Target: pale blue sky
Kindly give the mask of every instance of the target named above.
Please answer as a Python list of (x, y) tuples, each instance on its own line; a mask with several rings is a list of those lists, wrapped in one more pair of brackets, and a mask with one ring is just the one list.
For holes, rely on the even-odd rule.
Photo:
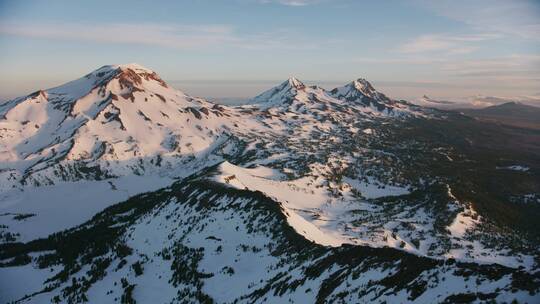
[(158, 72), (167, 81), (190, 94), (212, 97), (248, 97), (293, 75), (309, 84), (316, 83), (331, 87), (362, 76), (393, 97), (410, 99), (426, 94), (439, 98), (457, 99), (476, 94), (507, 96), (535, 95), (540, 93), (540, 1), (466, 0), (448, 1), (259, 0), (128, 1), (0, 1), (0, 100), (22, 95), (41, 88), (47, 88), (79, 77), (105, 64), (137, 62)]

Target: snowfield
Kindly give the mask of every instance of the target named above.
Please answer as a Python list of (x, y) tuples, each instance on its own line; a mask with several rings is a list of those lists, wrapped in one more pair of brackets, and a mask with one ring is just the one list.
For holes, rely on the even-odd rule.
[[(315, 244), (289, 231), (291, 222), (277, 207), (279, 203), (258, 194), (223, 184), (216, 185), (211, 182), (219, 172), (207, 172), (153, 193), (137, 196), (113, 209), (108, 209), (82, 227), (90, 230), (77, 229), (59, 235), (58, 243), (52, 238), (41, 243), (54, 250), (30, 252), (41, 264), (0, 268), (1, 285), (9, 292), (0, 294), (4, 302), (19, 299), (27, 295), (24, 302), (39, 303), (58, 300), (68, 302), (115, 302), (111, 299), (136, 299), (140, 301), (172, 302), (190, 299), (200, 302), (210, 300), (220, 303), (333, 302), (337, 301), (356, 302), (377, 301), (428, 303), (459, 300), (463, 294), (472, 294), (502, 302), (516, 300), (530, 302), (535, 298), (525, 290), (509, 291), (518, 284), (517, 278), (529, 280), (533, 278), (525, 273), (500, 267), (438, 262), (390, 249), (355, 246), (326, 247)], [(86, 234), (90, 238), (73, 249), (79, 258), (58, 268), (53, 266), (56, 254), (65, 255), (62, 239)], [(26, 286), (17, 283), (26, 276), (33, 276)], [(110, 242), (97, 232), (102, 229), (102, 233), (115, 235)], [(42, 289), (39, 284), (47, 279), (49, 288)], [(64, 273), (69, 273), (70, 280), (62, 279)], [(486, 267), (482, 272), (474, 267)]]
[[(315, 179), (303, 178), (298, 180), (282, 181), (257, 176), (256, 172), (265, 172), (271, 170), (262, 166), (252, 169), (245, 169), (224, 161), (219, 167), (220, 174), (213, 179), (225, 185), (245, 190), (258, 191), (280, 203), (289, 224), (300, 234), (312, 241), (325, 246), (340, 246), (344, 244), (359, 244), (380, 247), (388, 246), (402, 249), (408, 252), (425, 256), (439, 257), (427, 251), (427, 245), (436, 240), (425, 240), (421, 246), (415, 246), (407, 240), (394, 232), (396, 226), (401, 220), (385, 222), (384, 229), (377, 233), (365, 231), (349, 225), (355, 220), (350, 214), (361, 210), (376, 212), (377, 206), (346, 195), (344, 199), (334, 199), (325, 187), (320, 186), (321, 181)], [(484, 247), (480, 242), (467, 240), (468, 232), (473, 231), (476, 225), (482, 220), (470, 206), (463, 211), (458, 213), (447, 229), (457, 249), (452, 249), (441, 258), (453, 258), (458, 260), (488, 264), (495, 263), (511, 267), (517, 267), (522, 266), (531, 270), (535, 265), (533, 256), (520, 254), (508, 256), (507, 252), (497, 252)], [(360, 191), (362, 197), (369, 199), (383, 198), (410, 194), (406, 187), (399, 187), (387, 185), (380, 186), (375, 183), (369, 184), (357, 184), (349, 179), (343, 179), (347, 184)], [(428, 215), (416, 213), (415, 221), (425, 221), (429, 223)], [(450, 198), (455, 199), (449, 188), (448, 193)], [(420, 225), (417, 230), (426, 229)]]
[[(167, 177), (139, 176), (130, 176), (100, 181), (84, 181), (59, 183), (53, 186), (48, 186), (28, 188), (23, 191), (13, 190), (0, 194), (0, 225), (6, 230), (17, 235), (17, 241), (26, 242), (39, 238), (44, 238), (51, 234), (77, 226), (91, 219), (95, 214), (112, 205), (126, 200), (130, 197), (142, 193), (152, 191), (165, 187), (171, 184), (173, 180)], [(17, 215), (27, 216), (26, 218), (18, 219)]]
[[(535, 160), (508, 159), (504, 164), (528, 164), (500, 166), (499, 161), (508, 154), (473, 154), (472, 134), (440, 136), (445, 123), (465, 124), (468, 118), (391, 99), (378, 91), (364, 78), (331, 90), (306, 85), (293, 77), (238, 106), (218, 105), (170, 87), (153, 71), (136, 64), (105, 66), (69, 83), (0, 103), (0, 302), (43, 303), (182, 302), (251, 303), (374, 303), (537, 302), (540, 291), (540, 246), (524, 220), (507, 226), (503, 220), (534, 212), (539, 198)], [(500, 193), (486, 187), (502, 183)]]

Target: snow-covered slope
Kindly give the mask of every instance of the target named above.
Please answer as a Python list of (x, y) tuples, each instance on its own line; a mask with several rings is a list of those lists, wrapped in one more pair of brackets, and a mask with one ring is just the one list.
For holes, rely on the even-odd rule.
[(40, 238), (45, 238), (51, 234), (74, 227), (90, 219), (97, 213), (110, 206), (126, 200), (135, 195), (169, 186), (174, 181), (170, 178), (158, 176), (138, 176), (135, 175), (97, 181), (61, 182), (54, 185), (30, 188), (21, 191), (17, 189), (13, 189), (0, 194), (0, 236), (2, 236), (2, 242), (9, 241), (25, 242)]
[[(474, 145), (501, 135), (501, 129), (489, 130), (458, 114), (424, 108), (388, 98), (362, 78), (330, 91), (291, 78), (252, 99), (249, 104), (233, 107), (217, 105), (169, 87), (155, 72), (135, 64), (103, 67), (75, 81), (0, 104), (0, 277), (10, 278), (1, 292), (10, 301), (41, 290), (44, 280), (58, 274), (44, 291), (28, 298), (37, 303), (54, 298), (67, 302), (80, 302), (86, 298), (99, 302), (133, 298), (145, 302), (156, 296), (165, 301), (203, 301), (208, 296), (218, 302), (337, 301), (389, 301), (448, 302), (474, 298), (510, 301), (509, 284), (519, 286), (519, 300), (537, 296), (540, 247), (527, 220), (509, 222), (498, 213), (500, 209), (512, 216), (535, 216), (536, 209), (518, 201), (522, 198), (537, 197), (540, 165), (533, 154), (512, 154), (483, 145), (479, 152)], [(417, 281), (399, 275), (424, 262)], [(480, 283), (463, 284), (463, 276), (453, 271), (471, 273)], [(7, 283), (20, 281), (33, 275), (32, 283), (19, 289)], [(518, 164), (528, 167), (527, 172), (496, 169)], [(433, 272), (438, 272), (437, 279), (453, 282), (440, 284), (426, 279)], [(227, 279), (242, 288), (234, 291), (221, 283)], [(522, 275), (533, 283), (528, 287), (518, 285)], [(397, 275), (397, 281), (387, 282), (383, 277)], [(308, 250), (290, 246), (295, 241)], [(486, 279), (485, 272), (501, 274)], [(480, 285), (481, 280), (489, 280), (488, 288)], [(377, 261), (380, 254), (390, 258)], [(67, 253), (60, 244), (69, 244)]]
[[(395, 247), (411, 253), (438, 258), (453, 258), (458, 260), (482, 263), (497, 263), (511, 267), (525, 266), (529, 270), (535, 265), (534, 256), (515, 253), (510, 257), (504, 252), (486, 248), (481, 242), (467, 238), (482, 220), (470, 206), (461, 204), (451, 192), (447, 185), (440, 187), (431, 185), (424, 191), (431, 191), (444, 201), (445, 212), (453, 215), (455, 219), (445, 227), (446, 231), (437, 231), (435, 227), (441, 224), (436, 213), (429, 207), (419, 206), (424, 202), (420, 197), (416, 203), (408, 202), (405, 207), (394, 201), (394, 208), (403, 208), (402, 212), (394, 214), (388, 210), (383, 210), (381, 202), (373, 199), (405, 199), (412, 194), (407, 187), (386, 185), (382, 188), (372, 180), (361, 182), (346, 177), (340, 187), (340, 195), (337, 199), (328, 188), (324, 187), (325, 180), (319, 177), (307, 176), (299, 179), (282, 181), (259, 176), (258, 172), (269, 170), (263, 166), (250, 169), (242, 168), (224, 161), (219, 168), (220, 174), (215, 177), (215, 181), (240, 189), (260, 192), (276, 201), (280, 202), (289, 224), (300, 234), (309, 240), (328, 246), (339, 246), (343, 244), (368, 245), (375, 247)], [(451, 238), (452, 247), (446, 249), (441, 239)], [(385, 218), (383, 222), (379, 222), (378, 216)]]
[(353, 111), (362, 115), (383, 117), (396, 116), (423, 116), (428, 113), (415, 106), (391, 99), (374, 89), (372, 85), (364, 79), (358, 79), (342, 87), (327, 91), (317, 86), (307, 86), (298, 79), (292, 77), (279, 85), (253, 98), (249, 103), (255, 105), (262, 110), (267, 110), (272, 108), (276, 108), (289, 111), (298, 114), (308, 114), (315, 115), (327, 112), (348, 112)]
[(97, 179), (124, 175), (153, 173), (170, 170), (215, 148), (224, 135), (226, 126), (243, 124), (241, 120), (226, 119), (229, 115), (225, 107), (212, 104), (198, 98), (194, 98), (170, 87), (154, 72), (135, 64), (113, 66), (105, 66), (79, 79), (58, 87), (34, 93), (28, 96), (7, 102), (0, 107), (2, 138), (0, 142), (0, 168), (2, 178), (12, 183), (2, 183), (3, 188), (13, 186), (20, 182), (24, 184), (51, 184), (59, 180), (77, 180), (83, 178)]
[[(14, 266), (0, 268), (0, 301), (20, 300), (26, 303), (63, 302), (71, 303), (84, 302), (100, 303), (129, 302), (262, 303), (358, 303), (369, 302), (416, 303), (457, 302), (479, 299), (506, 302), (514, 300), (534, 302), (539, 279), (525, 272), (496, 265), (482, 265), (438, 261), (407, 254), (394, 249), (357, 246), (325, 247), (301, 237), (290, 228), (291, 221), (279, 203), (260, 193), (228, 187), (211, 181), (219, 173), (210, 169), (156, 192), (136, 196), (125, 202), (107, 209), (80, 227), (40, 240), (19, 246), (16, 251), (1, 252), (0, 257), (5, 258)], [(18, 285), (19, 280), (28, 276), (34, 279)], [(229, 164), (220, 170), (229, 170)]]
[(295, 78), (291, 77), (279, 85), (264, 92), (251, 99), (249, 103), (258, 104), (263, 104), (267, 107), (274, 106), (278, 106), (284, 103), (290, 103), (295, 96), (298, 92), (304, 90), (306, 87), (302, 82)]
[(330, 91), (331, 96), (337, 99), (348, 101), (356, 105), (360, 105), (371, 110), (375, 113), (380, 113), (384, 115), (396, 116), (405, 115), (419, 115), (420, 111), (408, 104), (388, 98), (387, 96), (382, 93), (377, 91), (367, 80), (360, 78), (340, 87), (336, 88)]
[(232, 108), (216, 105), (169, 87), (155, 72), (135, 64), (105, 66), (79, 79), (52, 89), (38, 91), (30, 95), (12, 100), (0, 105), (0, 127), (2, 131), (0, 145), (0, 176), (9, 182), (1, 184), (3, 190), (20, 185), (34, 185), (51, 184), (60, 180), (97, 179), (134, 174), (165, 172), (215, 149), (215, 145), (232, 135), (236, 136), (271, 131), (283, 131), (296, 123), (297, 117), (315, 127), (321, 120), (338, 115), (354, 116), (359, 115), (375, 116), (426, 115), (423, 112), (392, 100), (377, 91), (365, 80), (359, 80), (329, 93), (318, 87), (308, 87), (294, 77), (254, 98), (251, 105)]

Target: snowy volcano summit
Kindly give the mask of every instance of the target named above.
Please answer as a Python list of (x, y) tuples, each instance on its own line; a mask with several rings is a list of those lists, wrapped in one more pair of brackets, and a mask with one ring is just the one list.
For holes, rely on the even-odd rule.
[(0, 161), (3, 177), (12, 181), (35, 185), (51, 184), (59, 180), (100, 179), (127, 174), (143, 174), (159, 167), (171, 168), (184, 156), (202, 153), (215, 143), (223, 132), (221, 118), (227, 115), (222, 107), (188, 95), (170, 87), (154, 72), (135, 64), (105, 66), (79, 79), (49, 90), (41, 90), (27, 96), (7, 102), (0, 107), (0, 114), (3, 118), (0, 123), (3, 129)]
[(284, 303), (377, 303), (537, 302), (540, 296), (540, 234), (534, 223), (540, 215), (540, 147), (531, 131), (483, 122), (458, 113), (426, 108), (393, 99), (376, 90), (365, 78), (331, 90), (305, 84), (293, 77), (251, 99), (246, 106), (218, 105), (170, 87), (156, 72), (136, 64), (104, 66), (70, 83), (0, 103), (0, 302), (111, 303)]

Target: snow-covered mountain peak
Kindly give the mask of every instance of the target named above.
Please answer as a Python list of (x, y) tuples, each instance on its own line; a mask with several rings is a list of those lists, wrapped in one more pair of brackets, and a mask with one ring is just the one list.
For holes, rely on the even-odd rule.
[[(219, 117), (226, 115), (224, 107), (218, 107), (202, 99), (191, 97), (167, 85), (155, 72), (135, 64), (104, 66), (78, 79), (48, 90), (41, 90), (24, 97), (12, 100), (0, 105), (0, 127), (5, 129), (4, 139), (0, 144), (0, 170), (23, 180), (37, 172), (69, 170), (75, 165), (80, 167), (83, 162), (94, 168), (101, 166), (107, 170), (118, 169), (116, 174), (131, 170), (145, 170), (151, 167), (160, 167), (161, 159), (158, 163), (154, 158), (180, 158), (186, 155), (192, 155), (209, 147), (223, 131)], [(63, 178), (71, 178), (77, 174), (65, 173)], [(153, 162), (148, 165), (142, 162)], [(205, 122), (211, 119), (213, 123)]]
[(112, 72), (120, 72), (124, 71), (131, 70), (137, 73), (155, 73), (154, 71), (139, 64), (135, 63), (130, 63), (126, 64), (113, 64), (105, 65), (91, 72), (86, 76), (89, 77), (93, 75), (99, 77), (100, 77), (105, 74), (103, 73)]
[(300, 90), (305, 88), (305, 86), (301, 81), (294, 77), (290, 77), (286, 82), (287, 82), (288, 86), (295, 89)]
[(378, 93), (371, 84), (371, 83), (366, 80), (367, 79), (360, 78), (358, 79), (353, 81), (352, 84), (356, 90), (360, 91), (361, 92), (365, 95), (371, 97), (375, 97)]
[(135, 63), (129, 64), (115, 65), (107, 66), (115, 70), (116, 74), (116, 78), (120, 79), (124, 81), (128, 80), (134, 82), (131, 84), (137, 85), (141, 85), (145, 81), (153, 81), (166, 88), (169, 86), (161, 78), (157, 73), (152, 70)]
[(331, 92), (335, 97), (340, 98), (345, 98), (352, 101), (359, 101), (366, 97), (378, 101), (390, 101), (390, 99), (383, 94), (379, 92), (365, 79), (359, 78), (349, 83), (344, 86), (333, 89)]
[(298, 92), (306, 89), (306, 87), (301, 81), (294, 77), (290, 77), (279, 85), (272, 88), (260, 94), (252, 99), (250, 103), (255, 104), (264, 104), (267, 106), (277, 105), (285, 103), (290, 103), (294, 97)]
[(341, 87), (337, 87), (329, 92), (329, 95), (336, 99), (348, 102), (352, 105), (356, 105), (380, 114), (384, 116), (404, 116), (411, 115), (420, 116), (424, 115), (421, 110), (412, 108), (405, 102), (397, 101), (390, 98), (378, 91), (366, 79), (360, 78)]
[(154, 80), (160, 79), (158, 80), (164, 83), (164, 81), (158, 76), (156, 72), (139, 64), (135, 63), (130, 63), (128, 64), (119, 64), (107, 65), (103, 66), (84, 76), (85, 79), (98, 80), (110, 80), (110, 78), (118, 77), (122, 75), (137, 75), (148, 80), (152, 79), (148, 76), (153, 75)]
[(168, 85), (154, 71), (137, 64), (125, 64), (121, 65), (105, 65), (91, 72), (80, 78), (45, 91), (51, 98), (62, 104), (69, 104), (98, 90), (103, 94), (106, 90), (116, 95), (119, 95), (147, 89), (154, 91), (156, 87), (168, 88)]
[(302, 90), (306, 88), (306, 87), (301, 81), (294, 77), (290, 77), (277, 86), (265, 92), (273, 91), (277, 93), (279, 92), (282, 93), (295, 93), (299, 90)]
[(257, 108), (264, 111), (273, 108), (279, 108), (279, 112), (287, 111), (292, 115), (302, 114), (303, 115), (310, 115), (319, 119), (322, 114), (352, 111), (362, 112), (366, 115), (373, 116), (394, 116), (423, 115), (419, 109), (413, 109), (405, 103), (393, 100), (378, 91), (365, 79), (360, 78), (342, 86), (329, 91), (317, 86), (307, 86), (293, 76), (277, 86), (264, 92), (252, 99), (250, 103)]
[(111, 67), (119, 68), (123, 70), (130, 69), (139, 72), (146, 72), (153, 73), (154, 71), (141, 65), (137, 63), (129, 63), (127, 64), (123, 64), (111, 65)]
[(30, 94), (28, 97), (32, 99), (42, 99), (43, 101), (47, 101), (48, 99), (48, 95), (47, 91), (43, 90), (39, 90), (35, 92)]

